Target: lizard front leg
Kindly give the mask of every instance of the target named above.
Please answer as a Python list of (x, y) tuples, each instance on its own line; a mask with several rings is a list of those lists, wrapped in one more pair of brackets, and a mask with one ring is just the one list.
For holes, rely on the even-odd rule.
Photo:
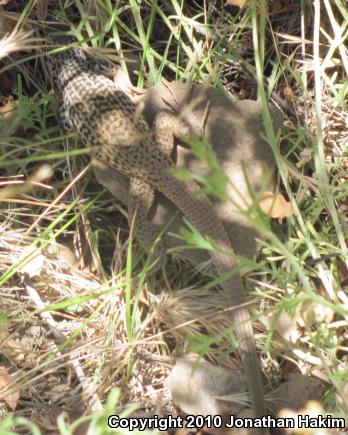
[(170, 157), (173, 162), (173, 167), (177, 161), (177, 148), (175, 142), (175, 138), (179, 139), (186, 136), (189, 136), (190, 131), (187, 123), (179, 118), (178, 115), (164, 111), (158, 113), (155, 117), (153, 124), (153, 132), (156, 145), (160, 148), (161, 152)]

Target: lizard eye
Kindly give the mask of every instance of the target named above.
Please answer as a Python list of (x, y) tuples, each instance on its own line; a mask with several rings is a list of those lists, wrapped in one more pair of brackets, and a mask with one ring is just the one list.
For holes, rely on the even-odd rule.
[(86, 57), (86, 55), (82, 48), (78, 47), (75, 47), (74, 49), (74, 53), (79, 60), (84, 63), (87, 62)]

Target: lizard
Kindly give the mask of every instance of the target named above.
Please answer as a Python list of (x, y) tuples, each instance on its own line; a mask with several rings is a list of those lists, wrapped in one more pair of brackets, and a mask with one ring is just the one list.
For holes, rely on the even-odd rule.
[[(193, 182), (183, 182), (172, 175), (173, 162), (168, 153), (162, 150), (143, 115), (137, 111), (135, 106), (128, 96), (100, 71), (89, 67), (86, 57), (81, 49), (73, 48), (51, 57), (48, 64), (55, 84), (55, 89), (61, 104), (60, 113), (64, 121), (80, 138), (84, 143), (94, 149), (92, 158), (106, 164), (131, 178), (131, 192), (134, 202), (134, 212), (137, 216), (136, 226), (145, 222), (148, 209), (148, 199), (153, 197), (153, 191), (157, 190), (173, 202), (176, 206), (203, 236), (212, 241), (217, 248), (210, 251), (212, 261), (218, 273), (222, 275), (229, 275), (221, 284), (230, 307), (232, 318), (254, 410), (255, 416), (260, 417), (266, 414), (260, 369), (249, 311), (245, 304), (245, 290), (242, 278), (239, 273), (229, 274), (237, 265), (229, 238), (224, 227), (213, 211), (209, 199), (205, 196), (195, 194), (197, 187)], [(140, 233), (145, 229), (138, 228)]]
[[(250, 189), (258, 194), (265, 190), (272, 190), (273, 179), (272, 175), (276, 166), (274, 155), (269, 145), (261, 138), (262, 126), (262, 103), (251, 100), (233, 101), (229, 96), (211, 86), (191, 84), (189, 96), (187, 83), (172, 82), (165, 84), (160, 84), (141, 91), (141, 96), (136, 98), (136, 104), (142, 104), (142, 112), (152, 128), (156, 128), (156, 119), (158, 114), (163, 112), (178, 116), (188, 107), (192, 107), (190, 119), (194, 124), (192, 129), (189, 124), (189, 133), (204, 136), (212, 148), (222, 169), (225, 173), (229, 181), (226, 187), (227, 201), (211, 196), (213, 209), (225, 226), (236, 254), (251, 259), (257, 252), (255, 239), (259, 234), (249, 220), (242, 215), (240, 211), (247, 211), (253, 200), (250, 194)], [(165, 230), (163, 237), (166, 248), (175, 248), (182, 245), (182, 240), (170, 235), (178, 234), (182, 223), (181, 214), (173, 204), (157, 191), (153, 206), (148, 216), (149, 220), (160, 231)], [(93, 167), (98, 182), (108, 189), (122, 204), (127, 205), (129, 194), (129, 178), (117, 171), (99, 163)], [(208, 165), (192, 153), (186, 145), (182, 146), (182, 137), (176, 138), (176, 161), (177, 167), (186, 169), (198, 176), (206, 176), (210, 173)], [(208, 251), (185, 248), (176, 254), (189, 261), (194, 265), (199, 266), (209, 261)], [(270, 106), (275, 130), (279, 130), (283, 119), (281, 111), (272, 106)], [(201, 102), (193, 105), (199, 94)], [(132, 95), (131, 84), (126, 91)], [(134, 93), (140, 94), (139, 90), (135, 89)]]

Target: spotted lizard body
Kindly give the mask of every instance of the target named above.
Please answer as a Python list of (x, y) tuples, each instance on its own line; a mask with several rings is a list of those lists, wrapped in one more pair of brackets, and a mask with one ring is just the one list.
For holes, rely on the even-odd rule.
[[(93, 159), (104, 163), (130, 177), (131, 183), (132, 213), (138, 217), (134, 224), (139, 226), (137, 235), (145, 234), (153, 228), (146, 228), (146, 215), (153, 196), (153, 191), (158, 190), (174, 203), (201, 234), (213, 241), (217, 249), (209, 253), (219, 274), (228, 274), (236, 265), (232, 247), (224, 227), (213, 211), (210, 201), (202, 195), (196, 195), (192, 192), (198, 188), (192, 183), (184, 183), (173, 176), (170, 172), (173, 162), (169, 155), (160, 146), (145, 119), (125, 93), (116, 87), (114, 83), (96, 68), (91, 68), (87, 59), (81, 49), (72, 49), (50, 58), (49, 64), (58, 97), (61, 105), (60, 114), (65, 124), (78, 134), (86, 146), (94, 147)], [(237, 338), (255, 413), (259, 417), (266, 414), (260, 371), (249, 312), (245, 305), (245, 293), (244, 284), (239, 273), (224, 279), (222, 286), (229, 304)]]

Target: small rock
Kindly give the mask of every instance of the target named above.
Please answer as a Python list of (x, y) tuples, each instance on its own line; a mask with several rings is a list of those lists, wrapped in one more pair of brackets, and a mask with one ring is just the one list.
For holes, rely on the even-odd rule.
[(227, 369), (215, 366), (205, 361), (198, 361), (198, 355), (191, 354), (178, 359), (167, 380), (167, 386), (176, 405), (180, 407), (185, 413), (195, 415), (213, 415), (236, 414), (243, 408), (237, 403), (226, 402), (218, 399), (219, 396), (235, 394), (239, 394), (244, 390), (240, 381), (240, 374)]

